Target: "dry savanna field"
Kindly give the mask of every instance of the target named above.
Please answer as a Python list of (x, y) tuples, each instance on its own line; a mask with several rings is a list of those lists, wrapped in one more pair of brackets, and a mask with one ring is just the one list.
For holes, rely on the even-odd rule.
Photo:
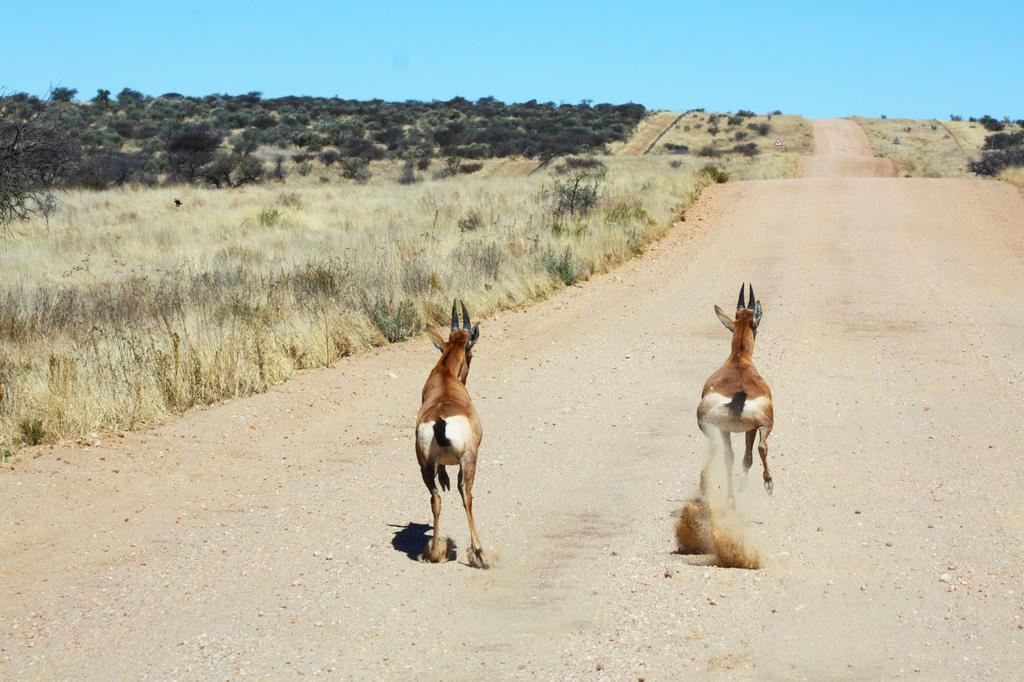
[[(977, 159), (987, 136), (993, 134), (977, 121), (959, 120), (874, 119), (859, 117), (853, 117), (865, 131), (876, 156), (887, 158), (894, 162), (897, 175), (905, 177), (974, 177), (967, 166), (971, 160)], [(1024, 178), (1019, 167), (1009, 167), (999, 173), (999, 178), (1024, 186)], [(1007, 122), (1005, 132), (1010, 133), (1023, 130), (1020, 125)]]
[[(131, 429), (195, 406), (265, 390), (301, 369), (325, 365), (365, 348), (403, 340), (444, 319), (453, 297), (465, 299), (475, 318), (535, 301), (632, 258), (682, 219), (704, 186), (716, 182), (795, 177), (800, 156), (813, 150), (811, 126), (798, 115), (713, 114), (699, 110), (678, 114), (656, 112), (638, 126), (635, 140), (611, 146), (598, 171), (583, 171), (579, 189), (593, 191), (593, 206), (563, 205), (573, 174), (564, 172), (565, 158), (549, 162), (511, 158), (487, 160), (477, 173), (437, 179), (438, 160), (411, 184), (400, 184), (401, 162), (373, 161), (370, 181), (356, 184), (315, 160), (291, 165), (285, 180), (222, 190), (187, 186), (63, 192), (53, 214), (12, 225), (3, 236), (0, 264), (6, 273), (0, 310), (0, 443), (6, 460), (20, 447), (104, 430)], [(861, 120), (878, 154), (891, 157), (905, 174), (958, 176), (983, 142), (985, 130), (969, 122)], [(898, 134), (904, 144), (895, 151), (885, 141)], [(778, 136), (785, 142), (781, 151), (771, 145)]]

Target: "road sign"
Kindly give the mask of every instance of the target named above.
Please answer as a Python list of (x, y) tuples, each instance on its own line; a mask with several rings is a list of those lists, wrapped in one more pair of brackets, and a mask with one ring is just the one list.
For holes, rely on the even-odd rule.
[(781, 138), (782, 137), (777, 137), (773, 145), (775, 148), (782, 149), (784, 148), (784, 144)]
[(899, 138), (895, 136), (892, 142), (893, 145), (900, 145), (901, 143)]

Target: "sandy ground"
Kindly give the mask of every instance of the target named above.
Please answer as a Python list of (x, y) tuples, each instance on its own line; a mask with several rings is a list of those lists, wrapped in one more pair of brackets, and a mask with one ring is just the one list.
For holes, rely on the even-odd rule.
[[(680, 226), (642, 258), (532, 309), (485, 320), (469, 384), (486, 427), (474, 506), (484, 546), (502, 557), (490, 572), (465, 565), (468, 533), (457, 493), (446, 494), (441, 526), (461, 544), (457, 561), (435, 566), (413, 560), (427, 539), (429, 501), (415, 465), (412, 429), (420, 388), (437, 354), (424, 337), (304, 375), (263, 395), (202, 410), (148, 432), (101, 437), (96, 444), (27, 450), (0, 477), (3, 501), (0, 555), (0, 679), (59, 679), (346, 677), (679, 679), (721, 674), (742, 678), (1016, 678), (1024, 659), (1024, 519), (1020, 489), (1024, 432), (1021, 283), (1024, 201), (1018, 189), (998, 182), (855, 177), (873, 164), (848, 121), (814, 125), (821, 156), (808, 161), (803, 179), (729, 184), (713, 188)], [(776, 421), (770, 449), (776, 495), (764, 494), (758, 463), (738, 504), (747, 538), (764, 556), (761, 570), (722, 569), (674, 552), (673, 513), (693, 490), (707, 450), (693, 418), (702, 382), (727, 354), (728, 337), (711, 308), (731, 305), (742, 280), (752, 281), (765, 309), (754, 358), (774, 390)]]

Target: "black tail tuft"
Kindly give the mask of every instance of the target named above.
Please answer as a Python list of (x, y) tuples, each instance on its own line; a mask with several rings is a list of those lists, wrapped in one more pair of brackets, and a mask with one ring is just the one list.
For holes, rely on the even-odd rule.
[(434, 438), (437, 444), (442, 447), (448, 447), (451, 445), (451, 441), (447, 437), (445, 432), (446, 424), (445, 420), (442, 418), (438, 418), (434, 423), (433, 428), (434, 434)]
[(738, 418), (741, 416), (747, 398), (747, 394), (743, 391), (739, 391), (734, 394), (732, 401), (731, 400), (727, 405), (728, 410), (733, 417)]

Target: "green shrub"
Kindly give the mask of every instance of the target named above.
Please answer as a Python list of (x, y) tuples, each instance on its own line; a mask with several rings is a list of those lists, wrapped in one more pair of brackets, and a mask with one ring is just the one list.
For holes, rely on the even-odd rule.
[(728, 182), (729, 178), (729, 174), (725, 171), (711, 164), (708, 164), (700, 169), (700, 174), (708, 180), (715, 183), (722, 184)]
[(263, 227), (274, 227), (279, 223), (282, 213), (276, 208), (270, 207), (266, 207), (262, 209), (258, 215), (258, 222)]
[(25, 418), (18, 422), (18, 432), (21, 439), (25, 444), (32, 446), (42, 443), (46, 434), (41, 420), (37, 419)]
[(549, 273), (561, 281), (564, 285), (569, 286), (583, 278), (584, 273), (576, 261), (571, 246), (566, 246), (564, 250), (560, 253), (551, 248), (545, 251), (543, 259), (546, 268)]

